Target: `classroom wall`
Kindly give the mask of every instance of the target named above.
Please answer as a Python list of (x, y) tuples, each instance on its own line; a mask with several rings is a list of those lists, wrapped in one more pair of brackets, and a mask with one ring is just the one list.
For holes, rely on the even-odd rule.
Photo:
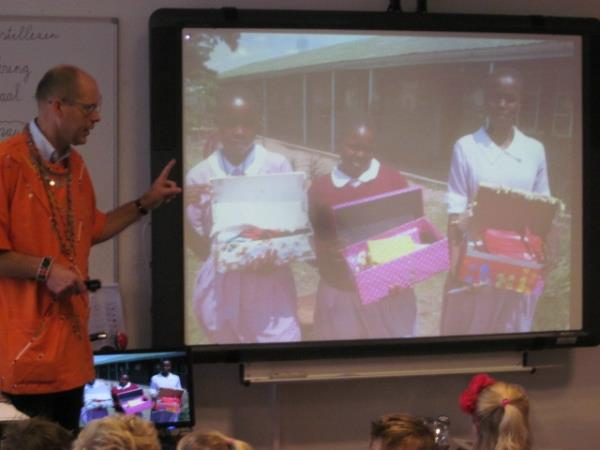
[[(457, 395), (469, 379), (463, 375), (398, 378), (379, 380), (344, 381), (243, 386), (239, 383), (238, 368), (234, 365), (200, 365), (195, 368), (197, 422), (204, 428), (217, 428), (253, 442), (257, 450), (345, 450), (366, 448), (370, 420), (385, 412), (402, 411), (425, 415), (448, 414), (452, 422), (451, 431), (458, 436), (470, 433), (470, 422), (461, 415), (456, 404)], [(37, 15), (115, 17), (119, 19), (119, 132), (118, 195), (121, 203), (139, 196), (147, 187), (149, 180), (148, 19), (153, 10), (162, 7), (215, 7), (228, 6), (260, 8), (385, 10), (388, 0), (170, 0), (55, 0), (51, 2), (40, 0), (4, 0), (2, 4), (2, 15)], [(534, 374), (504, 374), (501, 378), (525, 385), (532, 397), (532, 421), (538, 450), (591, 450), (600, 448), (597, 437), (598, 412), (600, 408), (600, 384), (597, 373), (600, 368), (600, 349), (592, 348), (541, 352), (532, 356), (542, 367)], [(118, 240), (118, 277), (125, 306), (125, 317), (132, 347), (150, 346), (150, 317), (149, 222), (142, 221), (123, 233)], [(600, 17), (600, 0), (429, 0), (430, 12), (526, 14)], [(406, 10), (414, 7), (415, 1), (405, 1)]]

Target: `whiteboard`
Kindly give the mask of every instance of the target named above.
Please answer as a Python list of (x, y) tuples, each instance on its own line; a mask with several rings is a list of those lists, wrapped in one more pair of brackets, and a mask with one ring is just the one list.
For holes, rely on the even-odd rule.
[[(78, 149), (85, 160), (96, 190), (98, 208), (103, 211), (113, 210), (117, 202), (117, 88), (118, 24), (116, 19), (108, 18), (9, 17), (0, 17), (0, 139), (4, 139), (22, 130), (25, 124), (35, 117), (37, 110), (34, 95), (38, 81), (49, 68), (59, 64), (68, 64), (80, 67), (92, 75), (98, 83), (102, 96), (101, 120), (92, 131), (86, 144)], [(116, 282), (116, 241), (110, 240), (93, 248), (90, 263), (90, 277), (100, 279), (104, 283)]]

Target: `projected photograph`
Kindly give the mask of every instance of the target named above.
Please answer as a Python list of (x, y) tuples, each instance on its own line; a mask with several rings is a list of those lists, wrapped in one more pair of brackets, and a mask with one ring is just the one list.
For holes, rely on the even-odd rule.
[(192, 421), (190, 406), (190, 397), (191, 367), (185, 351), (148, 352), (140, 351), (136, 352), (94, 354), (94, 364), (96, 372), (96, 378), (84, 386), (84, 395), (80, 421), (82, 427), (91, 421), (113, 414), (134, 414), (151, 421), (157, 425), (182, 426), (189, 425)]
[(535, 332), (578, 329), (581, 325), (580, 249), (581, 235), (581, 42), (579, 37), (450, 33), (379, 33), (183, 28), (183, 113), (185, 341), (189, 345), (355, 340)]

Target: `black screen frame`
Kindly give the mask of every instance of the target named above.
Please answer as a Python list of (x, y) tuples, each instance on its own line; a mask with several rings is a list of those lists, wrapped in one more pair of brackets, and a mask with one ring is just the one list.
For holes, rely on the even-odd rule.
[[(183, 358), (188, 372), (187, 383), (184, 387), (188, 394), (189, 402), (189, 420), (183, 420), (175, 422), (153, 422), (157, 429), (190, 428), (195, 426), (194, 376), (193, 372), (194, 360), (194, 356), (190, 347), (184, 346), (165, 347), (163, 346), (156, 346), (152, 348), (118, 350), (114, 349), (94, 351), (94, 357), (131, 355), (134, 356), (138, 355), (141, 357), (157, 353), (162, 355), (156, 359), (170, 359), (165, 357), (172, 353), (181, 353), (185, 354), (176, 358)], [(141, 358), (146, 361), (149, 358)], [(173, 359), (173, 355), (169, 358)]]
[[(593, 201), (600, 193), (600, 184), (593, 181), (594, 175), (600, 171), (600, 131), (594, 124), (599, 117), (600, 86), (592, 81), (600, 79), (600, 31), (597, 19), (533, 16), (478, 15), (348, 11), (245, 10), (232, 8), (216, 9), (159, 9), (152, 14), (149, 23), (150, 40), (151, 168), (153, 180), (170, 159), (182, 160), (182, 68), (181, 29), (191, 27), (209, 28), (320, 29), (486, 32), (503, 33), (573, 35), (582, 37), (582, 139), (583, 149), (582, 268), (582, 330), (559, 332), (539, 332), (501, 335), (451, 336), (386, 340), (307, 342), (274, 344), (204, 345), (193, 347), (198, 360), (228, 362), (364, 356), (459, 352), (522, 351), (548, 348), (597, 345), (600, 341), (600, 305), (596, 300), (600, 291), (594, 281), (593, 267), (600, 264), (596, 250), (599, 238), (594, 234), (594, 224), (600, 217), (597, 204)], [(154, 345), (180, 345), (184, 344), (183, 204), (179, 198), (162, 211), (155, 213), (152, 220), (152, 335)], [(182, 167), (179, 162), (172, 173), (179, 185), (183, 181)]]

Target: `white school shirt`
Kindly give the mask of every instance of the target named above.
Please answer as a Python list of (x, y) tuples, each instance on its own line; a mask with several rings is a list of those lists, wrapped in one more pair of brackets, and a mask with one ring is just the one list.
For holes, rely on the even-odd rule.
[(464, 212), (475, 197), (480, 183), (484, 183), (495, 186), (516, 189), (544, 195), (550, 195), (545, 152), (544, 146), (538, 141), (525, 135), (515, 127), (513, 139), (511, 143), (506, 149), (502, 149), (493, 142), (483, 127), (474, 133), (460, 138), (455, 145), (450, 170), (446, 200), (449, 214)]
[(368, 168), (358, 177), (354, 179), (341, 170), (340, 165), (337, 165), (332, 171), (330, 176), (333, 185), (338, 188), (342, 188), (348, 184), (355, 188), (361, 185), (377, 178), (380, 167), (380, 162), (374, 158), (372, 158)]
[(160, 388), (182, 389), (180, 378), (179, 376), (172, 373), (170, 373), (166, 376), (164, 376), (160, 373), (151, 377), (150, 389), (150, 393), (152, 397), (156, 397)]

